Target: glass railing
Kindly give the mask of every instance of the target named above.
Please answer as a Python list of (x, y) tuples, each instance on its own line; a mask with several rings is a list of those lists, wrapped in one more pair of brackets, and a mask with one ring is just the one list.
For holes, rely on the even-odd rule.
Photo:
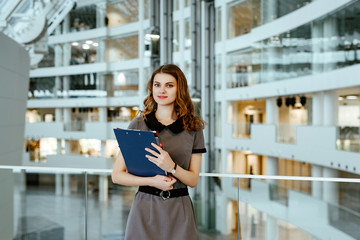
[(250, 138), (251, 134), (251, 123), (249, 122), (235, 122), (237, 123), (233, 123), (232, 126), (233, 137), (236, 138)]
[(87, 122), (70, 122), (68, 123), (64, 123), (64, 131), (85, 131), (85, 123)]
[[(360, 239), (360, 198), (354, 197), (359, 195), (360, 178), (323, 178), (253, 175), (229, 174), (201, 173), (198, 187), (189, 190), (192, 199), (200, 236), (200, 240), (211, 239), (260, 239), (279, 239), (304, 240), (339, 239), (346, 240)], [(6, 185), (0, 185), (3, 200), (9, 200), (14, 203), (7, 203), (13, 210), (1, 215), (0, 219), (13, 219), (14, 239), (26, 239), (30, 236), (45, 236), (45, 239), (123, 239), (130, 209), (137, 188), (117, 185), (111, 182), (111, 170), (78, 169), (0, 166), (0, 177), (9, 177)], [(307, 186), (312, 193), (305, 193), (289, 186), (296, 186), (298, 182), (307, 182), (302, 186)], [(285, 188), (279, 187), (275, 182), (280, 180), (286, 180), (289, 184)], [(342, 184), (353, 188), (327, 188), (330, 186), (339, 186)], [(0, 237), (2, 240), (6, 232), (0, 232)], [(324, 199), (331, 194), (333, 200)], [(317, 192), (324, 192), (321, 198)]]
[[(359, 52), (360, 46), (354, 32), (344, 26), (352, 26), (354, 22), (359, 21), (359, 1), (352, 1), (351, 3), (325, 16), (291, 30), (255, 43), (247, 48), (227, 53), (227, 67), (226, 79), (228, 88), (246, 87), (255, 84), (259, 84), (318, 74), (355, 65), (359, 63)], [(231, 37), (247, 33), (250, 27), (240, 21), (236, 22), (241, 26), (237, 26), (228, 33), (235, 32)], [(332, 33), (321, 30), (329, 26), (333, 29)], [(248, 5), (247, 8), (251, 7), (246, 1), (242, 1), (237, 5)], [(300, 6), (307, 4), (305, 0)], [(230, 22), (229, 27), (234, 27)], [(240, 29), (247, 28), (247, 31)], [(236, 11), (232, 14), (238, 14)], [(346, 17), (353, 16), (353, 18)]]
[(355, 152), (360, 152), (360, 127), (350, 126), (338, 126), (337, 129), (337, 140), (336, 144), (338, 150), (350, 151)]
[(282, 123), (278, 123), (277, 126), (277, 142), (290, 143), (296, 143), (296, 131), (297, 127), (302, 125), (304, 124), (298, 124)]

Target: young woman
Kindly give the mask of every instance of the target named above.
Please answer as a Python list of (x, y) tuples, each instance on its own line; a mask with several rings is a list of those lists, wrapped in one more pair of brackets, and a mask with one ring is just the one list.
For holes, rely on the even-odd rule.
[(148, 83), (149, 95), (144, 99), (145, 110), (129, 124), (129, 129), (149, 130), (158, 131), (163, 147), (163, 149), (154, 144), (159, 153), (147, 148), (147, 159), (169, 173), (167, 176), (158, 175), (153, 177), (138, 177), (127, 172), (121, 150), (114, 165), (112, 179), (114, 183), (129, 186), (140, 186), (135, 196), (129, 215), (125, 235), (125, 240), (142, 240), (183, 239), (190, 240), (199, 239), (192, 202), (188, 194), (187, 186), (195, 187), (198, 183), (201, 160), (201, 154), (206, 152), (203, 133), (204, 121), (198, 117), (194, 115), (194, 108), (189, 95), (187, 81), (183, 72), (176, 65), (168, 64), (156, 69)]

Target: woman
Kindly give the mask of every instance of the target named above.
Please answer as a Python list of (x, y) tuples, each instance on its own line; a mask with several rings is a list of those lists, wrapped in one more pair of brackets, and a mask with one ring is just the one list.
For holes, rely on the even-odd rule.
[(156, 69), (148, 83), (149, 94), (144, 101), (145, 108), (141, 115), (135, 118), (129, 125), (129, 129), (149, 130), (158, 131), (163, 147), (161, 148), (155, 144), (153, 146), (160, 152), (158, 153), (148, 148), (144, 149), (150, 154), (145, 155), (150, 161), (169, 173), (167, 176), (158, 175), (153, 177), (140, 177), (128, 173), (121, 152), (116, 160), (112, 174), (113, 183), (129, 186), (139, 186), (139, 190), (136, 194), (129, 215), (125, 235), (125, 240), (152, 239), (156, 240), (167, 239), (199, 239), (192, 202), (188, 194), (187, 186), (194, 187), (198, 184), (201, 161), (201, 154), (206, 152), (203, 135), (204, 121), (198, 117), (194, 115), (194, 108), (191, 101), (185, 76), (177, 66), (172, 64), (167, 64)]

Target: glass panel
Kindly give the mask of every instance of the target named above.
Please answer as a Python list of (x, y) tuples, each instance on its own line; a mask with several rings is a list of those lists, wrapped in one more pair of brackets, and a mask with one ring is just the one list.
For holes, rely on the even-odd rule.
[(180, 40), (179, 35), (179, 21), (174, 21), (173, 24), (173, 47), (172, 45), (173, 52), (175, 52), (179, 51), (179, 44)]
[[(331, 171), (333, 175), (341, 178), (341, 182), (325, 180), (321, 181), (301, 178), (295, 179), (257, 179), (259, 170), (264, 165), (260, 162), (259, 165), (253, 164), (249, 174), (255, 176), (238, 178), (227, 176), (200, 176), (198, 185), (194, 188), (188, 188), (192, 200), (199, 231), (200, 239), (257, 239), (261, 240), (270, 239), (278, 240), (287, 239), (315, 240), (324, 239), (338, 239), (345, 240), (360, 239), (360, 176), (352, 173), (321, 167), (325, 171)], [(137, 191), (137, 187), (127, 187), (113, 184), (108, 169), (103, 173), (83, 175), (73, 170), (66, 172), (56, 169), (52, 172), (33, 168), (25, 171), (15, 170), (6, 171), (0, 170), (0, 176), (13, 180), (1, 185), (2, 199), (13, 201), (12, 207), (14, 211), (8, 212), (14, 221), (15, 239), (43, 236), (47, 239), (115, 239), (123, 239), (127, 219), (134, 196)], [(283, 169), (283, 163), (280, 164), (279, 175), (283, 171), (296, 176), (310, 176), (312, 166), (303, 167), (301, 162), (286, 160), (292, 167)], [(249, 169), (249, 165), (243, 165), (243, 168)]]
[(215, 89), (221, 89), (222, 85), (222, 70), (221, 72), (222, 66), (222, 58), (221, 54), (217, 54), (219, 55), (215, 55), (215, 61), (216, 67), (215, 74)]
[(144, 18), (145, 20), (149, 19), (149, 17), (151, 13), (150, 14), (151, 9), (149, 3), (150, 5), (149, 1), (151, 0), (144, 0)]
[(222, 127), (221, 122), (222, 122), (221, 119), (221, 102), (216, 102), (215, 105), (215, 113), (216, 123), (215, 136), (220, 137), (221, 137), (222, 130), (221, 125)]
[[(264, 83), (286, 79), (300, 77), (333, 70), (352, 65), (357, 64), (359, 60), (358, 54), (360, 46), (359, 42), (356, 37), (357, 31), (355, 22), (360, 21), (359, 13), (360, 11), (360, 2), (354, 2), (354, 3), (330, 15), (281, 34), (277, 36), (273, 36), (260, 42), (255, 43), (251, 49), (243, 49), (239, 51), (228, 54), (227, 58), (228, 70), (227, 68), (228, 87), (240, 87), (260, 83)], [(235, 26), (231, 33), (235, 35)]]
[(301, 124), (294, 124), (284, 123), (280, 123), (278, 124), (277, 125), (277, 140), (278, 142), (291, 143), (295, 144), (296, 142), (296, 132), (297, 126), (303, 125)]
[[(238, 224), (238, 213), (236, 205), (232, 202), (228, 202), (226, 197), (223, 198), (215, 193), (221, 193), (225, 185), (229, 184), (232, 186), (234, 179), (232, 178), (223, 178), (215, 177), (211, 178), (203, 177), (199, 177), (199, 184), (193, 189), (189, 189), (190, 196), (192, 200), (199, 231), (199, 235), (200, 239), (207, 239), (211, 240), (220, 239), (237, 239)], [(226, 233), (213, 230), (220, 224), (226, 227)], [(200, 187), (205, 184), (209, 186), (209, 190), (205, 191)], [(236, 195), (236, 188), (232, 195)], [(220, 205), (222, 209), (219, 209)]]
[(356, 152), (360, 152), (360, 127), (348, 126), (341, 126), (337, 127), (337, 142), (336, 142), (338, 150), (342, 150)]
[(137, 114), (139, 109), (139, 107), (135, 106), (131, 107), (112, 107), (108, 108), (107, 113), (109, 123), (110, 122), (128, 122), (132, 120)]
[(139, 79), (139, 73), (136, 69), (132, 71), (127, 71), (119, 72), (115, 74), (115, 78), (113, 80), (113, 96), (136, 95), (138, 91)]
[(55, 58), (54, 45), (48, 45), (48, 53), (46, 54), (44, 54), (43, 58), (38, 65), (39, 68), (46, 67), (54, 67), (55, 65)]
[(106, 8), (106, 25), (107, 27), (111, 27), (118, 26), (138, 21), (138, 1), (136, 0), (123, 0), (112, 4), (108, 4)]
[[(290, 1), (286, 0), (279, 0), (275, 1), (261, 1), (261, 5), (262, 19), (262, 24), (265, 24), (283, 16), (300, 8), (306, 5), (312, 1), (310, 0), (294, 0)], [(254, 5), (259, 5), (258, 1), (256, 1)]]
[(13, 205), (14, 207), (14, 227), (16, 239), (62, 239), (66, 240), (75, 239), (85, 239), (85, 199), (84, 174), (55, 173), (14, 172)]
[(251, 1), (243, 1), (237, 4), (229, 5), (228, 10), (229, 15), (228, 16), (228, 38), (233, 38), (250, 32), (252, 27), (252, 10)]
[(54, 98), (56, 93), (55, 92), (55, 77), (45, 77), (43, 78), (30, 78), (28, 97), (29, 99), (34, 98)]
[(109, 174), (99, 175), (92, 175), (88, 175), (88, 192), (88, 233), (87, 235), (89, 240), (106, 239), (123, 239), (124, 235), (128, 216), (133, 199), (137, 190), (137, 187), (129, 187), (113, 184)]
[(251, 137), (250, 133), (251, 127), (251, 123), (249, 122), (235, 122), (237, 123), (233, 123), (233, 137), (236, 138), (249, 138)]
[(95, 39), (91, 39), (91, 40), (80, 41), (71, 43), (71, 54), (70, 65), (75, 65), (82, 64), (93, 63), (97, 62), (97, 49), (99, 45), (99, 40)]
[(180, 0), (172, 0), (173, 2), (173, 11), (176, 11), (180, 9)]
[(216, 37), (215, 41), (218, 42), (222, 40), (221, 36), (222, 36), (221, 19), (221, 9), (219, 6), (217, 9), (216, 7), (215, 23), (216, 21), (215, 33)]
[(114, 39), (109, 39), (105, 40), (106, 44), (106, 62), (114, 62), (124, 60), (134, 59), (138, 58), (138, 35), (135, 35), (131, 36)]
[(93, 4), (93, 5), (81, 7), (70, 11), (70, 32), (74, 32), (85, 31), (87, 30), (96, 28), (96, 5)]
[(188, 19), (185, 19), (185, 37), (184, 42), (185, 50), (191, 48), (191, 31), (190, 18), (186, 18)]

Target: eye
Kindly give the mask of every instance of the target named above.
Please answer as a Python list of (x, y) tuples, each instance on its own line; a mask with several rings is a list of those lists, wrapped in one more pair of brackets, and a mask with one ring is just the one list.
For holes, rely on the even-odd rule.
[(153, 83), (155, 84), (152, 86), (157, 87), (159, 87), (161, 85), (157, 83)]
[(168, 89), (169, 88), (173, 87), (173, 85), (171, 84), (167, 84)]

